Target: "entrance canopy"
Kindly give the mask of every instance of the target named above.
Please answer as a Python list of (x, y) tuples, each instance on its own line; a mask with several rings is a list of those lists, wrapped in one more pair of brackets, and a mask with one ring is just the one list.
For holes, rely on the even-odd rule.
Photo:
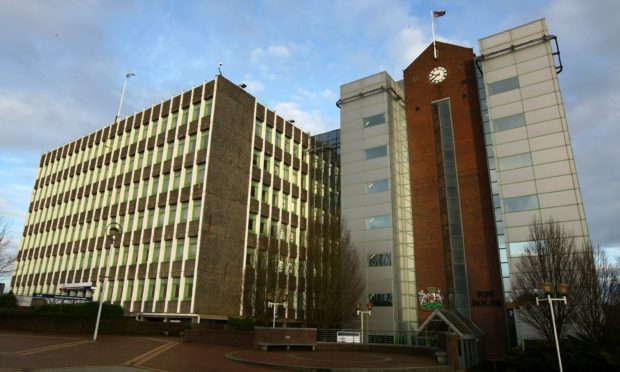
[(456, 311), (444, 309), (436, 309), (423, 323), (419, 328), (418, 332), (424, 331), (424, 330), (437, 332), (442, 331), (448, 331), (457, 335), (462, 339), (474, 339), (479, 337), (485, 333), (470, 320), (466, 318)]

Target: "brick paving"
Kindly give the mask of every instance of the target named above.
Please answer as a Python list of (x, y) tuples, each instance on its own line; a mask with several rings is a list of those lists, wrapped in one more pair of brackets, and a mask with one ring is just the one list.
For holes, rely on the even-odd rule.
[(446, 366), (440, 366), (430, 357), (396, 354), (343, 351), (273, 351), (265, 352), (227, 346), (192, 343), (184, 343), (182, 339), (177, 337), (138, 337), (101, 335), (97, 341), (93, 343), (91, 335), (66, 335), (0, 331), (0, 371), (44, 371), (48, 372), (65, 371), (105, 372), (156, 371), (258, 371), (281, 370), (386, 370), (447, 371)]

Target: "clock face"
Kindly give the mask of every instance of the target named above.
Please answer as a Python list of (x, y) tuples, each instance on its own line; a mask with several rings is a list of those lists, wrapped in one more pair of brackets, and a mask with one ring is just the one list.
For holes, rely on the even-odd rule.
[(433, 68), (430, 72), (428, 77), (430, 82), (437, 84), (443, 81), (447, 78), (448, 72), (447, 68), (446, 68), (442, 66), (438, 66)]

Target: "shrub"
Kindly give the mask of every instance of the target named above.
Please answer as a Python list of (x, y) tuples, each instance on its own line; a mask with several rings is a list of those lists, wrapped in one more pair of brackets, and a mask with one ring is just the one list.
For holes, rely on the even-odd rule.
[(5, 294), (0, 296), (0, 308), (15, 309), (19, 306), (17, 306), (17, 301), (16, 297), (11, 290), (9, 292)]
[(253, 330), (257, 326), (262, 326), (263, 322), (258, 321), (254, 318), (248, 317), (230, 317), (227, 322), (228, 327), (233, 330), (239, 330), (243, 331), (248, 330)]

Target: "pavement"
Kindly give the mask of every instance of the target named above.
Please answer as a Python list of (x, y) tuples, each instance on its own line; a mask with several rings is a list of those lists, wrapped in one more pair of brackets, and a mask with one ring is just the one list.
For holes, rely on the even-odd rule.
[(339, 351), (271, 351), (266, 352), (234, 347), (196, 343), (185, 343), (181, 337), (139, 337), (100, 335), (97, 341), (92, 341), (92, 337), (84, 335), (69, 335), (0, 331), (0, 372), (13, 371), (73, 372), (77, 371), (98, 372), (165, 371), (255, 371), (294, 370), (379, 371), (383, 370), (398, 371), (447, 371), (446, 366), (439, 366), (433, 358), (402, 354), (397, 354)]

